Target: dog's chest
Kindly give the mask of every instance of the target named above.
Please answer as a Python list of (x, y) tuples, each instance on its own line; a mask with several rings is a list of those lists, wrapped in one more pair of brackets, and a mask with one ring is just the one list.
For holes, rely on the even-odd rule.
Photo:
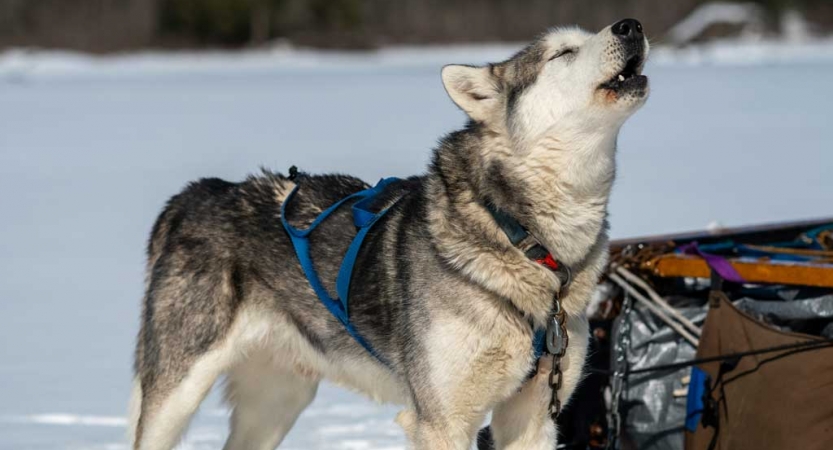
[(473, 304), (471, 314), (459, 315), (439, 314), (432, 318), (430, 327), (425, 334), (426, 354), (433, 384), (441, 391), (446, 389), (450, 391), (461, 385), (470, 385), (473, 391), (481, 389), (495, 390), (494, 394), (511, 393), (527, 377), (534, 358), (532, 347), (533, 333), (529, 324), (514, 314), (510, 313), (503, 308), (490, 307), (484, 302), (478, 306)]

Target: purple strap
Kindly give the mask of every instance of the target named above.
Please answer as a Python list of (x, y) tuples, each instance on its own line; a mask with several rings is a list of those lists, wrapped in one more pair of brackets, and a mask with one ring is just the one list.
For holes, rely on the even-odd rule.
[(746, 282), (726, 258), (717, 255), (706, 253), (700, 250), (697, 242), (692, 242), (681, 246), (677, 248), (682, 254), (697, 255), (704, 259), (710, 268), (716, 272), (724, 279), (731, 282), (740, 283)]

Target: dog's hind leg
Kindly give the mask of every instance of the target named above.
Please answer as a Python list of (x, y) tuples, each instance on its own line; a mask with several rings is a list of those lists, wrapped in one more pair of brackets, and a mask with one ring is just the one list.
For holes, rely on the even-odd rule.
[(128, 410), (128, 421), (127, 436), (128, 442), (135, 442), (137, 435), (137, 428), (141, 412), (142, 396), (141, 382), (138, 376), (136, 376), (133, 381), (133, 385)]
[(191, 418), (219, 376), (228, 368), (231, 356), (228, 349), (222, 348), (203, 354), (190, 368), (185, 376), (179, 382), (168, 379), (166, 373), (157, 374), (154, 383), (155, 389), (142, 389), (141, 412), (137, 428), (134, 448), (138, 450), (170, 450), (178, 443)]
[(276, 362), (273, 355), (261, 350), (250, 355), (228, 373), (226, 397), (233, 409), (230, 422), (231, 432), (224, 449), (229, 450), (272, 450), (278, 446), (292, 427), (300, 414), (311, 402), (315, 396), (319, 380), (318, 376), (311, 372), (301, 373)]

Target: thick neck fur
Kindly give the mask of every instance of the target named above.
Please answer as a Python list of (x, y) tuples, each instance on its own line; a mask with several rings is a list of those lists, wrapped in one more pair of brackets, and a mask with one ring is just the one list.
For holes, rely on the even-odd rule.
[[(581, 139), (574, 139), (571, 135), (547, 136), (528, 144), (513, 142), (506, 133), (471, 122), (464, 130), (453, 133), (443, 140), (435, 153), (430, 175), (437, 188), (431, 192), (447, 197), (445, 220), (455, 227), (467, 228), (464, 224), (453, 225), (455, 220), (471, 220), (472, 216), (461, 209), (480, 212), (477, 217), (487, 222), (492, 220), (482, 205), (488, 202), (512, 215), (538, 239), (557, 258), (570, 266), (581, 265), (589, 250), (606, 230), (607, 205), (615, 171), (614, 156), (616, 133), (581, 133)], [(488, 233), (475, 239), (489, 239)]]
[(537, 327), (544, 327), (552, 309), (553, 292), (561, 292), (561, 282), (555, 274), (541, 265), (532, 263), (520, 250), (514, 247), (484, 206), (488, 202), (512, 215), (537, 238), (558, 259), (572, 269), (575, 279), (569, 291), (577, 295), (568, 295), (562, 305), (569, 315), (582, 315), (606, 257), (606, 209), (614, 172), (613, 158), (615, 137), (592, 139), (593, 134), (582, 133), (580, 144), (568, 138), (557, 139), (552, 137), (541, 139), (528, 146), (520, 146), (508, 139), (508, 135), (477, 124), (471, 124), (465, 129), (451, 134), (443, 140), (437, 150), (427, 179), (428, 223), (434, 245), (440, 256), (452, 267), (486, 290), (508, 301)]

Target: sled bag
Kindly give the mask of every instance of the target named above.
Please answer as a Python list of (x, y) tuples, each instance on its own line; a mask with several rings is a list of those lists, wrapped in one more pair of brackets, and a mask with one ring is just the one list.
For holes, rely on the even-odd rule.
[[(761, 450), (830, 450), (833, 446), (833, 347), (811, 349), (785, 350), (698, 365), (706, 374), (707, 384), (703, 392), (703, 411), (694, 431), (686, 431), (686, 450)], [(719, 299), (709, 310), (700, 341), (697, 359), (787, 345), (820, 338), (805, 334), (782, 332), (752, 318), (734, 307), (722, 293), (716, 293)]]

